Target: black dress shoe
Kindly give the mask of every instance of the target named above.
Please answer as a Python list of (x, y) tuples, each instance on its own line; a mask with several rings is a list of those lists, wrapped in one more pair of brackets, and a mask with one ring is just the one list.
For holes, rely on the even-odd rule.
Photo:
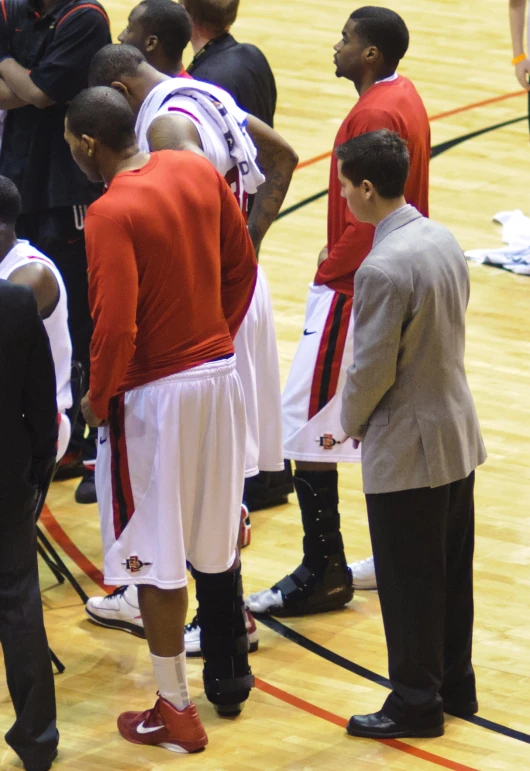
[(468, 717), (477, 713), (479, 708), (478, 701), (476, 701), (465, 703), (453, 703), (443, 702), (443, 708), (444, 712), (453, 716), (462, 717)]
[(444, 732), (444, 727), (443, 723), (435, 726), (427, 727), (416, 727), (397, 724), (381, 711), (372, 714), (352, 716), (347, 726), (347, 731), (349, 735), (366, 738), (383, 739), (392, 739), (412, 737), (420, 737), (422, 738), (442, 736)]

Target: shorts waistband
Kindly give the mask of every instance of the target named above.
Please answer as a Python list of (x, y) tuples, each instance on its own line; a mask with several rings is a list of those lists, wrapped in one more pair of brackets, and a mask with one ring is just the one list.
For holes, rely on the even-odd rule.
[(209, 379), (228, 375), (236, 369), (236, 356), (233, 355), (228, 358), (211, 361), (154, 381), (145, 384), (130, 390), (136, 391), (161, 385), (165, 385), (172, 382), (179, 382)]

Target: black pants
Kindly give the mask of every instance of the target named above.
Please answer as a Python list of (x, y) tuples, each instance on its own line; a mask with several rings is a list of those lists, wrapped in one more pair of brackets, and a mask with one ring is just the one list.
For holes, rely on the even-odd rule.
[(38, 576), (36, 544), (36, 527), (32, 512), (20, 519), (1, 526), (0, 547), (0, 641), (3, 649), (7, 681), (16, 716), (15, 722), (6, 735), (6, 741), (19, 756), (28, 769), (46, 767), (57, 746), (59, 736), (56, 726), (56, 707), (53, 675), (44, 623)]
[(394, 721), (419, 726), (433, 726), (443, 721), (443, 704), (464, 705), (476, 700), (475, 679), (471, 661), (473, 620), (473, 594), (472, 571), (474, 544), (474, 471), (468, 478), (436, 488), (424, 488), (391, 493), (366, 495), (369, 522), (377, 581), (388, 650), (389, 674), (393, 690), (383, 706), (383, 712)]
[[(93, 328), (88, 301), (88, 284), (84, 229), (84, 206), (58, 208), (29, 214), (22, 214), (18, 219), (16, 225), (17, 237), (28, 240), (54, 262), (61, 274), (66, 287), (68, 303), (68, 320), (74, 360), (78, 360), (83, 364), (88, 382), (90, 363), (89, 347)], [(72, 427), (72, 438), (69, 449), (74, 450), (82, 449), (84, 460), (94, 460), (96, 451), (94, 431), (89, 438), (83, 442), (84, 422), (80, 414), (79, 425)]]

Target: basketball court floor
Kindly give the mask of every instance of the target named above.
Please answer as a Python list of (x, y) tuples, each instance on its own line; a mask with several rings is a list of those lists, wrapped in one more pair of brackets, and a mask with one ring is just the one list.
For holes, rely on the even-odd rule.
[[(99, 628), (88, 621), (80, 600), (69, 585), (58, 586), (46, 566), (40, 565), (45, 617), (51, 646), (67, 667), (56, 679), (61, 745), (54, 768), (74, 771), (161, 771), (178, 767), (222, 771), (303, 771), (382, 768), (409, 771), (443, 768), (464, 771), (530, 769), (530, 337), (529, 332), (530, 278), (471, 264), (472, 293), (468, 317), (467, 366), (490, 458), (477, 474), (476, 615), (474, 655), (480, 704), (479, 715), (469, 720), (447, 717), (445, 736), (434, 739), (376, 742), (348, 737), (343, 727), (351, 714), (378, 710), (387, 694), (386, 650), (377, 592), (359, 592), (343, 612), (259, 624), (260, 648), (251, 658), (257, 686), (239, 719), (221, 720), (203, 695), (200, 660), (189, 661), (190, 689), (209, 735), (210, 746), (198, 756), (178, 756), (161, 749), (132, 746), (118, 736), (115, 717), (123, 710), (151, 707), (155, 688), (146, 642), (124, 633)], [(499, 228), (490, 222), (494, 212), (519, 208), (529, 211), (530, 155), (526, 102), (512, 73), (506, 4), (491, 0), (460, 2), (456, 0), (387, 0), (405, 18), (411, 33), (411, 47), (399, 71), (416, 82), (432, 121), (431, 214), (453, 230), (465, 249), (501, 245)], [(327, 155), (340, 122), (357, 98), (351, 83), (335, 78), (331, 51), (350, 12), (357, 6), (335, 0), (243, 0), (235, 36), (263, 47), (276, 74), (279, 94), (277, 127), (297, 150), (301, 160), (284, 207), (284, 216), (274, 225), (262, 248), (261, 261), (271, 284), (284, 380), (302, 328), (307, 287), (326, 237)], [(73, 501), (75, 481), (53, 483), (42, 522), (89, 596), (102, 592), (102, 555), (96, 506), (77, 506)], [(300, 563), (301, 531), (298, 508), (292, 495), (289, 505), (252, 515), (253, 541), (243, 554), (246, 593), (268, 587)], [(340, 468), (343, 532), (349, 562), (369, 556), (370, 549), (359, 467)], [(120, 32), (133, 3), (107, 2), (115, 37)], [(3, 672), (0, 676), (0, 732), (11, 726), (12, 712)], [(20, 769), (19, 761), (7, 747), (0, 747), (1, 771)], [(190, 617), (195, 609), (191, 584)]]

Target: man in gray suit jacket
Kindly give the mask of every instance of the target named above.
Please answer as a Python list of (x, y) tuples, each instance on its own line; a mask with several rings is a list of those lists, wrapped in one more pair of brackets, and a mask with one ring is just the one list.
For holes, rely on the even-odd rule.
[(337, 148), (342, 193), (356, 219), (376, 225), (373, 249), (355, 275), (354, 308), (354, 364), (350, 367), (343, 397), (342, 424), (346, 434), (362, 444), (362, 469), (377, 580), (388, 649), (392, 691), (379, 713), (353, 716), (347, 727), (351, 735), (378, 738), (443, 735), (443, 711), (462, 716), (475, 713), (478, 708), (471, 657), (473, 617), (472, 567), (474, 540), (474, 469), (487, 458), (464, 366), (465, 313), (469, 297), (469, 273), (461, 248), (447, 229), (427, 219), (405, 201), (403, 191), (408, 172), (408, 153), (404, 141), (385, 129), (360, 136)]

